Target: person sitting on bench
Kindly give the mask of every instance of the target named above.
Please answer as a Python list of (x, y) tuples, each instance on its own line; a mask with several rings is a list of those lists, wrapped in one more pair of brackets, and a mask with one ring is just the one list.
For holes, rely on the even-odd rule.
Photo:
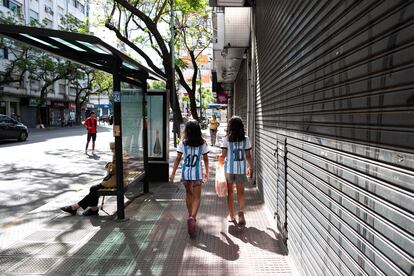
[(107, 163), (105, 167), (108, 173), (100, 184), (92, 186), (88, 195), (85, 196), (82, 200), (75, 204), (59, 208), (62, 210), (72, 215), (76, 215), (78, 210), (81, 206), (85, 210), (82, 214), (85, 216), (97, 215), (99, 211), (98, 205), (99, 199), (98, 190), (108, 188), (116, 188), (115, 159), (115, 142), (110, 142), (110, 148), (112, 152), (112, 162)]

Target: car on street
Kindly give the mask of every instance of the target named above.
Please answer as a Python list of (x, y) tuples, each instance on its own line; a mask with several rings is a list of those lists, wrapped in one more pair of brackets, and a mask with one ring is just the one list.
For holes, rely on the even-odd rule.
[(10, 117), (6, 115), (0, 114), (0, 140), (15, 139), (19, 141), (25, 141), (28, 137), (28, 129), (25, 125)]

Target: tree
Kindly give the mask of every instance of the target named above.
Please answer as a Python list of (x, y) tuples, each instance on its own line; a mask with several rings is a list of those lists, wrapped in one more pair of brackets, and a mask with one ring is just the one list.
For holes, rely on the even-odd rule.
[[(75, 68), (72, 75), (69, 78), (69, 83), (75, 91), (75, 99), (76, 111), (75, 116), (76, 124), (81, 124), (81, 106), (88, 100), (90, 95), (107, 94), (111, 94), (113, 85), (112, 82), (112, 76), (104, 72), (93, 69), (85, 66), (74, 64)], [(84, 21), (81, 21), (72, 15), (68, 14), (61, 18), (61, 29), (66, 31), (87, 34), (89, 34), (89, 24), (88, 20)]]
[[(31, 49), (28, 47), (17, 43), (6, 38), (2, 37), (0, 40), (0, 47), (3, 51), (3, 57), (8, 58), (8, 62), (5, 64), (0, 81), (0, 86), (8, 85), (14, 83), (21, 84), (24, 80), (25, 74), (28, 69), (28, 63), (26, 62), (28, 58), (31, 54)], [(0, 24), (19, 25), (23, 24), (23, 15), (19, 12), (12, 11), (5, 14), (0, 11)]]
[(206, 10), (201, 10), (196, 14), (187, 9), (187, 10), (176, 16), (176, 27), (179, 40), (177, 40), (180, 49), (185, 49), (188, 57), (188, 61), (179, 60), (176, 65), (182, 69), (191, 68), (193, 72), (190, 82), (187, 82), (181, 70), (176, 70), (180, 80), (180, 83), (188, 94), (190, 104), (190, 108), (193, 118), (198, 119), (196, 105), (196, 99), (197, 87), (203, 84), (197, 79), (202, 77), (197, 74), (201, 73), (199, 69), (199, 59), (206, 48), (210, 46), (211, 37), (210, 28), (210, 21), (209, 16)]
[(111, 93), (113, 88), (112, 77), (110, 74), (100, 71), (95, 70), (87, 67), (81, 66), (76, 71), (69, 83), (75, 90), (76, 120), (76, 124), (81, 124), (81, 107), (88, 99), (90, 95), (107, 94)]
[[(43, 52), (8, 39), (2, 38), (0, 41), (0, 45), (11, 57), (5, 67), (3, 75), (0, 81), (0, 85), (5, 85), (13, 83), (22, 83), (27, 74), (29, 80), (37, 80), (41, 84), (40, 93), (40, 98), (37, 102), (37, 106), (38, 110), (37, 114), (38, 123), (42, 124), (46, 112), (42, 112), (45, 106), (47, 100), (47, 96), (54, 83), (60, 80), (74, 80), (79, 74), (80, 65), (51, 56)], [(82, 22), (71, 15), (67, 15), (61, 19), (63, 27), (62, 29), (68, 31), (75, 31), (83, 33), (87, 33), (87, 22)], [(6, 15), (0, 12), (0, 24), (21, 25), (25, 22), (21, 14), (9, 13)], [(39, 22), (33, 19), (30, 23), (31, 26), (44, 27), (47, 22)]]
[[(164, 31), (168, 28), (169, 14), (169, 0), (114, 0), (105, 23), (106, 27), (114, 32), (118, 39), (142, 57), (150, 68), (167, 79), (167, 90), (171, 87), (172, 68), (169, 43), (170, 35)], [(206, 10), (207, 4), (206, 0), (175, 0), (175, 6), (178, 12), (175, 21), (177, 26), (175, 34), (177, 41), (176, 46), (180, 47), (184, 45), (190, 52), (191, 59), (194, 72), (193, 78), (197, 79), (198, 70), (197, 63), (197, 57), (208, 45), (202, 44), (210, 39), (202, 40), (200, 36), (210, 34), (208, 32), (202, 33), (201, 29), (206, 30), (206, 28), (201, 28), (197, 31), (198, 27), (205, 26), (206, 21), (206, 17), (194, 15), (196, 14), (207, 14)], [(191, 103), (191, 111), (194, 118), (198, 118), (196, 110), (195, 95), (196, 85), (193, 80), (189, 85), (183, 77), (182, 69), (187, 65), (177, 59), (175, 70), (178, 74), (180, 83), (190, 95)], [(177, 94), (170, 96), (170, 104), (178, 116), (177, 120), (182, 121), (182, 117), (179, 105)], [(155, 64), (151, 55), (151, 50), (153, 54), (158, 55), (162, 62), (162, 69)], [(187, 31), (193, 35), (199, 35), (201, 39), (195, 38), (195, 44), (192, 44), (189, 38), (183, 35)], [(195, 54), (196, 49), (199, 49), (199, 54)], [(175, 98), (175, 107), (173, 104)], [(183, 39), (180, 43), (179, 39)]]
[(76, 73), (77, 66), (71, 62), (55, 58), (45, 53), (35, 53), (37, 54), (27, 60), (28, 65), (29, 79), (38, 81), (41, 85), (40, 91), (40, 95), (37, 108), (38, 108), (38, 122), (41, 126), (43, 123), (43, 118), (41, 110), (44, 108), (50, 88), (54, 83), (60, 80), (67, 80)]

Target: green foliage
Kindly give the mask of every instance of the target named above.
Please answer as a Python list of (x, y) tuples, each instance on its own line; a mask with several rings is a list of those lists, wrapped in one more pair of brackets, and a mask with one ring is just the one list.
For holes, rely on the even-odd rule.
[(202, 95), (201, 95), (203, 103), (203, 107), (204, 109), (208, 108), (208, 105), (214, 102), (215, 102), (215, 98), (211, 90), (207, 88), (202, 88)]
[(94, 70), (92, 74), (93, 74), (92, 89), (93, 87), (94, 92), (111, 94), (113, 90), (113, 79), (112, 75), (105, 72), (101, 71)]
[(151, 90), (165, 90), (166, 88), (166, 83), (165, 81), (149, 80), (148, 81), (148, 89)]
[(62, 24), (61, 30), (85, 34), (89, 34), (89, 23), (87, 18), (85, 21), (82, 21), (70, 14), (65, 14), (61, 19), (61, 26)]
[(181, 98), (181, 102), (189, 104), (190, 103), (190, 99), (189, 96), (182, 96)]
[(183, 59), (179, 58), (175, 58), (177, 59), (175, 60), (176, 66), (177, 66), (182, 69), (187, 69), (188, 67), (187, 61), (186, 63)]
[(208, 4), (206, 0), (174, 0), (174, 2), (176, 9), (184, 14), (188, 14), (201, 13), (205, 12), (206, 8)]
[(21, 12), (21, 11), (16, 10), (14, 11), (9, 11), (5, 14), (4, 12), (0, 11), (0, 24), (17, 25), (24, 25), (24, 18), (22, 13)]

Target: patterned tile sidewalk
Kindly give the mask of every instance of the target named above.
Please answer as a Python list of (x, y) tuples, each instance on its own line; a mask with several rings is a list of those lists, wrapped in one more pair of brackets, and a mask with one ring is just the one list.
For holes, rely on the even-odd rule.
[[(102, 216), (91, 218), (79, 216), (73, 217), (62, 214), (28, 236), (0, 252), (0, 275), (297, 275), (291, 265), (273, 224), (267, 215), (259, 195), (253, 186), (248, 187), (246, 193), (246, 214), (247, 226), (242, 229), (228, 223), (226, 219), (227, 211), (225, 200), (217, 197), (214, 190), (214, 183), (211, 181), (203, 187), (202, 202), (198, 219), (197, 239), (192, 240), (188, 237), (186, 226), (185, 189), (179, 184), (158, 183), (151, 186), (151, 194), (136, 199), (126, 208), (126, 215), (129, 219), (120, 223), (111, 216)], [(115, 206), (108, 206), (109, 210)]]

